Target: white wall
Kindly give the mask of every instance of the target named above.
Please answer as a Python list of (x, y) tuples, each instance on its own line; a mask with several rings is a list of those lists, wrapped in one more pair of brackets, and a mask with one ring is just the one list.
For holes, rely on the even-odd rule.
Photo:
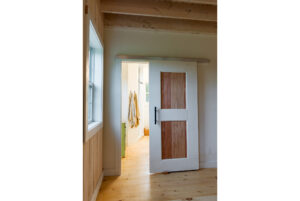
[(127, 63), (124, 63), (122, 66), (122, 99), (122, 123), (124, 123), (128, 121), (128, 106), (129, 102), (128, 85), (128, 67)]
[(104, 167), (106, 174), (118, 174), (118, 170), (116, 158), (116, 147), (119, 142), (121, 115), (121, 67), (117, 65), (116, 55), (121, 54), (155, 56), (188, 57), (203, 57), (211, 60), (210, 64), (205, 64), (199, 65), (198, 70), (199, 122), (199, 130), (200, 136), (199, 140), (200, 162), (200, 167), (217, 167), (217, 37), (212, 35), (203, 35), (165, 32), (143, 31), (124, 29), (106, 29), (104, 33), (105, 43), (105, 71), (104, 120)]

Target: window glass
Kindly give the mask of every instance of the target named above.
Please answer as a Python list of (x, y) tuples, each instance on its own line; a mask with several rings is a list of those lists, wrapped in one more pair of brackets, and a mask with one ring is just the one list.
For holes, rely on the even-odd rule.
[(89, 123), (93, 121), (93, 97), (94, 83), (94, 78), (95, 60), (95, 51), (91, 47), (89, 52), (90, 52), (89, 69), (89, 79), (88, 96), (88, 121)]
[(96, 122), (101, 123), (103, 118), (103, 48), (100, 41), (98, 36), (91, 22), (90, 21), (89, 44), (89, 65), (88, 80), (87, 93), (88, 109), (87, 107), (88, 113), (88, 123)]

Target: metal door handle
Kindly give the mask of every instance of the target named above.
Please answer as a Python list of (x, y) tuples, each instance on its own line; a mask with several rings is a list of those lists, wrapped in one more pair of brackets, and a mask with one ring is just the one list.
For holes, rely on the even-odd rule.
[(154, 107), (154, 123), (156, 126), (157, 120), (157, 116), (156, 115), (157, 111), (157, 107)]

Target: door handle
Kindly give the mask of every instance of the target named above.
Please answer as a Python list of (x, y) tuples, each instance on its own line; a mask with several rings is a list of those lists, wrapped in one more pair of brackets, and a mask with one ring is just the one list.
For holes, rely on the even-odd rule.
[(157, 107), (154, 107), (154, 123), (156, 126), (157, 122), (157, 114), (156, 116), (157, 112)]

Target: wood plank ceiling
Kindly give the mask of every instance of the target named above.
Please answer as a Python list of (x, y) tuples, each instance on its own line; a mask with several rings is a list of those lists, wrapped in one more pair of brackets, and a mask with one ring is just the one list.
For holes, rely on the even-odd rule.
[(217, 0), (101, 0), (101, 12), (104, 13), (104, 25), (107, 27), (123, 27), (141, 29), (148, 29), (160, 31), (161, 30), (195, 33), (216, 34), (217, 32)]

